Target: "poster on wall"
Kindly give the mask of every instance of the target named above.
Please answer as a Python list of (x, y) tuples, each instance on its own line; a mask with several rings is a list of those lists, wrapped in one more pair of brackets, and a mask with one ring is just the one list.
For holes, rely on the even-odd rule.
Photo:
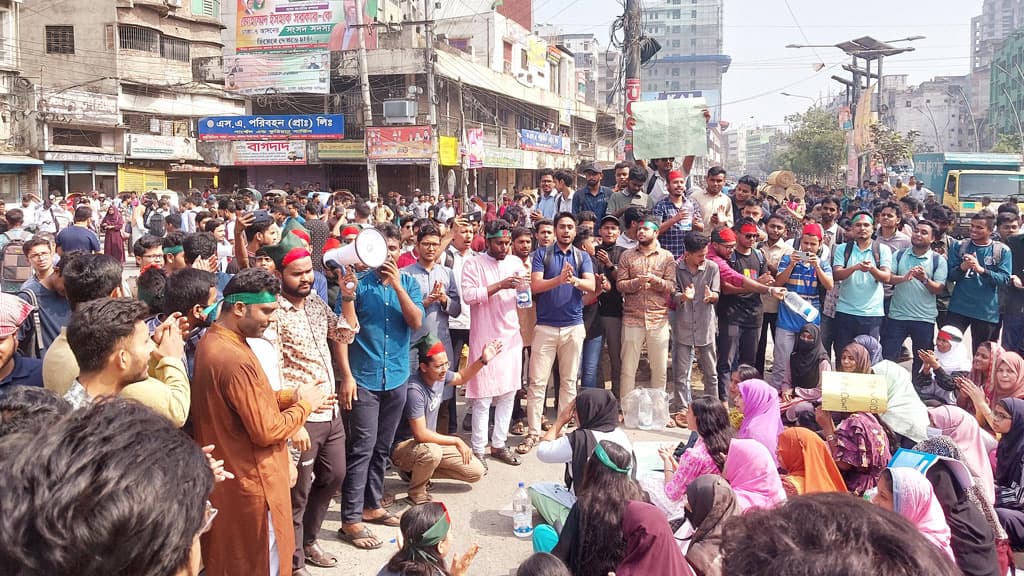
[(224, 67), (225, 89), (243, 95), (260, 95), (270, 91), (281, 93), (328, 94), (330, 85), (330, 53), (326, 50), (313, 50), (308, 52), (294, 53), (262, 53), (240, 54), (224, 58)]
[(448, 136), (439, 136), (439, 163), (443, 166), (455, 166), (459, 165), (460, 158), (459, 151), (459, 142), (456, 137)]
[(522, 149), (559, 154), (569, 154), (569, 138), (558, 134), (521, 129), (520, 132), (520, 141)]
[(303, 165), (307, 164), (306, 153), (306, 145), (305, 141), (283, 140), (269, 140), (267, 141), (237, 141), (231, 143), (231, 155), (232, 165), (237, 166), (264, 165)]
[(375, 127), (366, 129), (366, 146), (368, 159), (378, 162), (399, 164), (410, 163), (429, 163), (433, 150), (433, 140), (430, 126), (404, 126), (402, 127)]
[(468, 167), (471, 169), (482, 168), (484, 165), (485, 149), (484, 142), (484, 130), (481, 128), (475, 128), (466, 130), (467, 149), (468, 157)]
[[(358, 34), (364, 34), (366, 48), (373, 49), (377, 47), (376, 29), (372, 26), (357, 28), (356, 0), (235, 0), (237, 4), (236, 27), (236, 44), (238, 53), (289, 50), (327, 49), (332, 51), (341, 50), (353, 50), (358, 48)], [(365, 0), (363, 22), (371, 23), (378, 14), (378, 0)]]

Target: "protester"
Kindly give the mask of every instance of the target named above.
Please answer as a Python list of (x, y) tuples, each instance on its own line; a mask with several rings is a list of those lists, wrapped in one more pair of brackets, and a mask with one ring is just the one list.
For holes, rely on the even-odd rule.
[(74, 221), (72, 226), (61, 229), (56, 238), (57, 253), (62, 256), (75, 252), (97, 253), (101, 251), (101, 246), (98, 238), (94, 232), (89, 228), (92, 217), (92, 209), (85, 205), (79, 205), (74, 211)]
[(618, 576), (649, 576), (654, 573), (663, 576), (692, 576), (693, 572), (684, 558), (676, 541), (663, 512), (650, 504), (643, 502), (633, 501), (628, 503), (623, 514), (622, 531), (626, 541), (625, 555), (618, 565), (614, 573)]
[(719, 265), (708, 258), (708, 238), (696, 232), (688, 232), (684, 239), (684, 255), (676, 264), (675, 279), (675, 291), (671, 297), (676, 307), (672, 335), (673, 344), (672, 363), (674, 382), (670, 408), (682, 412), (689, 406), (692, 394), (691, 377), (692, 359), (694, 355), (702, 374), (704, 392), (716, 395), (723, 394), (718, 380), (715, 332), (718, 324), (716, 310), (721, 288)]
[(955, 284), (951, 296), (948, 313), (945, 322), (955, 326), (965, 333), (969, 327), (975, 352), (982, 342), (996, 340), (999, 328), (999, 307), (996, 287), (1008, 284), (1012, 269), (1012, 258), (1009, 248), (1001, 242), (992, 240), (995, 216), (991, 211), (982, 210), (972, 215), (970, 223), (970, 237), (959, 242), (947, 255), (949, 262), (949, 280)]
[(757, 379), (743, 381), (738, 384), (739, 394), (736, 400), (736, 406), (743, 414), (743, 423), (738, 432), (736, 437), (742, 439), (753, 439), (762, 444), (769, 452), (777, 464), (777, 455), (778, 439), (783, 430), (783, 426), (780, 416), (780, 411), (777, 391), (763, 380)]
[(450, 566), (444, 559), (451, 547), (451, 521), (449, 511), (443, 503), (427, 503), (421, 506), (414, 507), (404, 514), (401, 522), (402, 544), (398, 552), (388, 560), (387, 564), (378, 572), (377, 576), (425, 576), (439, 574), (450, 576), (466, 576), (472, 562), (479, 550), (479, 546), (474, 545), (465, 553), (453, 559)]
[(840, 361), (841, 371), (864, 374), (875, 374), (885, 378), (887, 389), (887, 410), (879, 416), (891, 437), (891, 445), (897, 448), (904, 445), (910, 447), (926, 438), (928, 425), (927, 408), (917, 395), (907, 371), (900, 366), (889, 361), (880, 359), (881, 349), (876, 340), (865, 337), (858, 337), (872, 348), (875, 362), (872, 366), (872, 355), (865, 346), (857, 342), (852, 343), (843, 350)]
[(838, 350), (843, 350), (856, 336), (864, 334), (879, 338), (882, 321), (885, 315), (883, 285), (890, 281), (890, 270), (892, 266), (892, 253), (889, 247), (872, 240), (874, 221), (869, 213), (863, 211), (855, 214), (851, 222), (846, 244), (838, 245), (832, 256), (833, 277), (836, 282), (840, 282), (833, 329), (834, 346)]
[[(784, 285), (788, 282), (780, 280), (780, 274), (787, 269), (781, 266), (782, 259), (794, 251), (794, 247), (785, 241), (787, 230), (787, 221), (784, 215), (777, 213), (768, 217), (764, 226), (766, 239), (757, 246), (765, 256), (767, 270), (774, 276), (776, 285)], [(776, 299), (767, 295), (762, 295), (763, 320), (759, 337), (755, 366), (763, 372), (765, 368), (768, 337), (771, 335), (775, 348), (779, 347), (775, 337), (781, 308), (787, 308)], [(816, 284), (811, 283), (815, 289), (812, 295), (817, 296), (825, 290), (819, 290)], [(760, 205), (751, 207), (746, 210), (760, 212)], [(817, 256), (819, 251), (817, 247), (807, 253)], [(774, 373), (779, 363), (773, 361), (772, 372)], [(797, 249), (802, 250), (803, 240), (802, 235)], [(820, 246), (821, 240), (820, 233), (815, 235)], [(808, 230), (816, 232), (820, 231), (820, 226)], [(760, 222), (760, 218), (751, 217), (756, 222)], [(821, 310), (820, 301), (815, 309)], [(757, 203), (755, 199), (751, 198), (747, 201)], [(791, 261), (799, 257), (790, 256)], [(803, 293), (810, 293), (805, 287)], [(794, 289), (787, 286), (788, 291)]]
[(957, 389), (956, 379), (967, 377), (972, 369), (970, 353), (963, 341), (963, 335), (960, 330), (948, 325), (940, 328), (935, 341), (935, 350), (919, 350), (916, 355), (921, 364), (920, 372), (915, 372), (916, 378), (915, 385), (921, 398), (929, 405), (956, 404), (954, 393)]
[(819, 326), (812, 324), (805, 324), (800, 330), (788, 360), (787, 376), (789, 380), (788, 386), (782, 386), (781, 399), (784, 404), (784, 418), (787, 422), (813, 428), (811, 425), (814, 406), (820, 403), (822, 373), (832, 371), (832, 367), (829, 356), (822, 344), (822, 335)]
[(899, 467), (889, 467), (881, 474), (876, 495), (872, 501), (885, 509), (895, 511), (908, 520), (935, 546), (953, 560), (953, 552), (950, 546), (950, 530), (931, 485), (921, 472), (913, 468)]
[[(967, 409), (972, 408), (979, 421), (992, 429), (996, 428), (993, 413), (994, 407), (1003, 399), (1024, 397), (1024, 359), (1016, 353), (1004, 351), (998, 343), (990, 342), (988, 345), (990, 370), (977, 369), (985, 364), (985, 345), (976, 351), (971, 380), (957, 379), (957, 388), (961, 392), (959, 403)], [(973, 378), (986, 382), (983, 389)]]
[(989, 454), (996, 445), (996, 439), (981, 428), (971, 414), (956, 406), (941, 406), (928, 409), (931, 424), (952, 440), (963, 454), (967, 465), (973, 475), (978, 477), (982, 493), (987, 495), (991, 502), (995, 493), (993, 471)]
[(819, 492), (847, 492), (846, 485), (827, 445), (815, 432), (803, 427), (787, 428), (780, 434), (778, 452), (780, 467), (787, 472), (782, 478), (783, 486), (789, 497)]
[(687, 560), (698, 576), (722, 576), (722, 555), (723, 529), (725, 522), (740, 513), (735, 494), (725, 479), (717, 475), (705, 475), (697, 478), (686, 488), (686, 504), (687, 516), (694, 531), (690, 539), (686, 554)]
[(568, 569), (561, 560), (549, 553), (537, 552), (520, 564), (515, 573), (515, 576), (572, 576)]
[[(67, 255), (54, 266), (52, 258), (52, 246), (46, 238), (36, 236), (26, 242), (22, 248), (35, 269), (35, 275), (23, 284), (17, 295), (31, 304), (38, 315), (38, 324), (34, 316), (31, 322), (25, 324), (21, 337), (22, 342), (27, 347), (22, 350), (33, 353), (34, 357), (42, 358), (70, 320), (71, 310), (66, 294), (62, 270), (72, 255)], [(49, 273), (40, 274), (37, 263), (46, 263), (46, 269)]]
[(600, 319), (604, 345), (606, 347), (610, 371), (611, 389), (616, 398), (621, 398), (621, 343), (623, 307), (623, 298), (617, 287), (618, 268), (624, 248), (617, 245), (617, 241), (620, 236), (621, 226), (619, 219), (614, 216), (606, 215), (599, 221), (599, 231), (601, 238), (601, 245), (596, 247), (593, 260), (604, 268), (604, 277), (609, 282), (608, 290), (602, 292), (598, 298)]
[(0, 397), (16, 387), (43, 387), (42, 362), (39, 358), (25, 357), (19, 352), (20, 329), (29, 317), (33, 310), (31, 305), (12, 294), (2, 293), (0, 297)]
[(1024, 399), (1008, 398), (999, 401), (994, 410), (993, 431), (1001, 435), (996, 452), (996, 464), (994, 472), (994, 480), (996, 485), (995, 506), (1001, 524), (1007, 533), (1011, 548), (1017, 550), (1024, 546), (1024, 504), (1021, 500), (1019, 487), (1024, 479), (1024, 403)]
[(776, 468), (775, 457), (762, 443), (751, 439), (742, 439), (737, 437), (731, 441), (723, 475), (735, 494), (738, 507), (744, 512), (757, 508), (771, 508), (785, 501), (786, 495)]
[(71, 405), (61, 397), (48, 390), (35, 386), (8, 386), (0, 396), (0, 438), (16, 433), (23, 432), (34, 434), (50, 427), (64, 415), (72, 410)]

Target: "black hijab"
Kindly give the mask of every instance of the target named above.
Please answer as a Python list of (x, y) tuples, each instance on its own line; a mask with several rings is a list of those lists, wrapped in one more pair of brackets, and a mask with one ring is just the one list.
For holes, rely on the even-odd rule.
[[(823, 360), (828, 361), (829, 357), (822, 344), (821, 330), (817, 325), (808, 323), (799, 331), (790, 359), (790, 374), (792, 386), (796, 388), (817, 388), (820, 384), (820, 365)], [(805, 342), (800, 336), (806, 333), (812, 336), (811, 342)]]
[(995, 483), (999, 486), (1008, 487), (1021, 481), (1022, 473), (1022, 459), (1024, 459), (1024, 400), (1015, 398), (1007, 398), (999, 401), (1011, 416), (1012, 423), (1009, 431), (1001, 437), (997, 449), (997, 464), (994, 476)]
[(575, 406), (578, 428), (567, 436), (572, 450), (572, 461), (566, 465), (565, 478), (566, 487), (571, 490), (574, 480), (583, 479), (583, 471), (598, 442), (592, 431), (608, 433), (615, 431), (619, 421), (619, 403), (610, 390), (590, 388), (582, 390), (577, 396)]
[(995, 543), (995, 537), (980, 508), (971, 502), (947, 461), (940, 459), (926, 471), (926, 477), (932, 485), (951, 531), (951, 546), (958, 566), (965, 576), (999, 576), (999, 563)]

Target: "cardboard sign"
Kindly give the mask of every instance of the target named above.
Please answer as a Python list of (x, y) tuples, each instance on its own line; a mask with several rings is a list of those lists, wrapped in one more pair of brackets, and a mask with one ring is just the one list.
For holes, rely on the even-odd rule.
[(852, 413), (853, 412), (867, 412), (875, 414), (884, 413), (887, 409), (887, 385), (884, 377), (879, 375), (836, 372), (823, 372), (821, 376), (822, 396), (822, 408), (827, 411)]

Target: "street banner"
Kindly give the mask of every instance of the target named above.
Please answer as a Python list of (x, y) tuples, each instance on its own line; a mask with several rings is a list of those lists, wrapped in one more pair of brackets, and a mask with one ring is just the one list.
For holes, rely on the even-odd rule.
[(260, 95), (268, 93), (285, 93), (328, 94), (330, 86), (330, 53), (325, 50), (313, 50), (308, 52), (294, 53), (270, 53), (238, 54), (224, 59), (225, 89), (235, 93), (245, 95)]
[(331, 160), (365, 160), (366, 156), (365, 151), (365, 143), (361, 140), (356, 141), (336, 142), (317, 142), (317, 149), (318, 157), (320, 161)]
[(340, 114), (322, 114), (320, 115), (270, 115), (248, 116), (218, 116), (201, 118), (198, 123), (199, 141), (228, 140), (289, 139), (312, 139), (335, 140), (344, 138), (344, 116)]
[(475, 169), (484, 167), (485, 152), (484, 135), (484, 130), (480, 127), (466, 130), (467, 149), (468, 155), (468, 168)]
[[(288, 50), (292, 51), (317, 49), (340, 50), (353, 50), (358, 48), (358, 35), (361, 29), (357, 25), (356, 0), (236, 0), (236, 49), (238, 53)], [(365, 0), (363, 22), (371, 24), (378, 15), (378, 0)], [(377, 48), (377, 35), (373, 25), (362, 28), (367, 49)]]
[(421, 164), (430, 162), (433, 150), (432, 132), (430, 126), (403, 126), (399, 127), (370, 127), (366, 129), (366, 137), (367, 158), (378, 163), (405, 164)]
[(634, 102), (631, 107), (634, 122), (633, 133), (633, 158), (681, 158), (687, 156), (706, 156), (708, 151), (707, 132), (707, 125), (703, 114), (706, 104), (703, 98), (692, 97), (675, 99)]
[(306, 151), (306, 145), (305, 141), (283, 140), (272, 140), (270, 141), (237, 141), (231, 143), (231, 155), (232, 165), (238, 166), (259, 165), (303, 165), (307, 164)]
[(522, 149), (559, 154), (569, 154), (569, 138), (557, 134), (521, 129), (520, 132), (520, 143)]

